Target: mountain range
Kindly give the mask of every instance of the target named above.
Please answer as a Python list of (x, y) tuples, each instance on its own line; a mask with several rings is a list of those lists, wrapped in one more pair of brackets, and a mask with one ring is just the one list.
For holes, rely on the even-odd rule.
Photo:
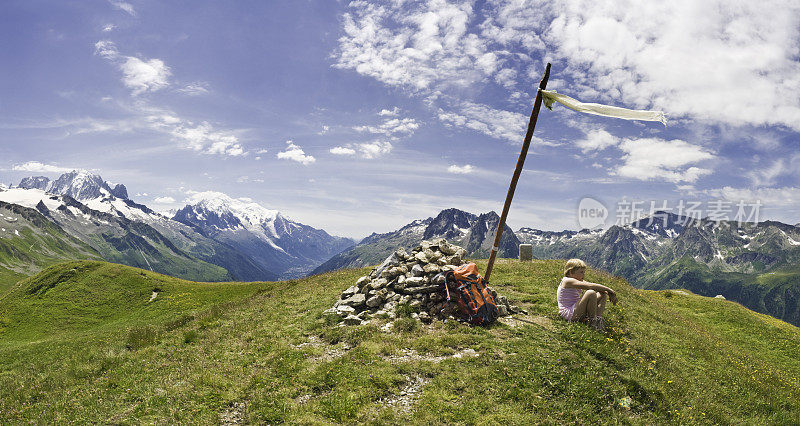
[[(369, 235), (357, 244), (353, 239), (332, 236), (322, 230), (290, 220), (280, 213), (246, 199), (235, 199), (219, 192), (195, 193), (188, 204), (169, 218), (129, 199), (125, 185), (105, 182), (100, 176), (83, 171), (72, 171), (53, 181), (41, 176), (25, 178), (15, 187), (0, 186), (0, 212), (7, 221), (0, 228), (0, 281), (27, 276), (60, 259), (101, 259), (193, 280), (213, 281), (232, 280), (246, 281), (288, 279), (340, 269), (377, 264), (399, 247), (412, 248), (425, 239), (444, 238), (467, 249), (470, 258), (488, 258), (499, 218), (495, 211), (477, 215), (453, 208), (442, 211), (434, 217), (414, 221), (393, 232)], [(650, 218), (644, 218), (622, 226), (615, 225), (606, 230), (545, 231), (524, 227), (515, 232), (506, 226), (500, 246), (499, 257), (517, 257), (519, 243), (531, 243), (535, 257), (543, 259), (581, 258), (592, 265), (628, 279), (635, 286), (648, 289), (685, 288), (704, 296), (722, 295), (757, 311), (800, 325), (800, 226), (771, 221), (748, 223), (691, 218), (659, 211)]]
[[(199, 202), (181, 209), (173, 218), (167, 217), (129, 199), (126, 187), (122, 184), (110, 184), (97, 175), (84, 171), (74, 171), (62, 175), (54, 181), (42, 176), (24, 178), (15, 188), (0, 187), (0, 201), (29, 209), (28, 215), (38, 214), (62, 233), (71, 236), (91, 248), (96, 256), (109, 261), (151, 270), (187, 279), (202, 281), (240, 280), (245, 281), (288, 279), (302, 276), (340, 250), (354, 244), (352, 239), (329, 236), (325, 231), (289, 220), (275, 211), (270, 211), (254, 203), (245, 203), (218, 193), (204, 193), (208, 198), (197, 197)], [(38, 232), (56, 238), (50, 228), (35, 227)], [(19, 266), (4, 263), (6, 270), (19, 270)]]

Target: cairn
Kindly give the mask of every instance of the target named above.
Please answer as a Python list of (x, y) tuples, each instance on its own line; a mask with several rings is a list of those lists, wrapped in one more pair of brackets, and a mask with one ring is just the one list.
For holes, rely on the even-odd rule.
[[(373, 317), (395, 319), (398, 306), (406, 305), (413, 311), (412, 317), (428, 324), (434, 319), (455, 319), (459, 314), (455, 306), (448, 306), (445, 291), (445, 273), (456, 269), (465, 262), (466, 249), (449, 243), (444, 238), (430, 241), (424, 241), (408, 253), (403, 247), (396, 251), (367, 275), (359, 278), (355, 284), (342, 292), (339, 301), (323, 313), (338, 315), (346, 325), (359, 325)], [(506, 316), (524, 311), (509, 303), (506, 297), (489, 288), (497, 303), (500, 316)]]

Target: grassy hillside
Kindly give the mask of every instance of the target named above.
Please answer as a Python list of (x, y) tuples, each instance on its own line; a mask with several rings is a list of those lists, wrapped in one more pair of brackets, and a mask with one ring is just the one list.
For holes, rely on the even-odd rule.
[(484, 329), (437, 322), (426, 326), (403, 317), (388, 327), (384, 318), (359, 327), (338, 327), (321, 313), (366, 270), (345, 270), (298, 280), (274, 283), (192, 283), (128, 267), (97, 262), (74, 262), (53, 267), (15, 286), (0, 307), (0, 423), (38, 422), (155, 423), (216, 423), (244, 420), (256, 423), (515, 424), (552, 423), (707, 423), (790, 424), (800, 419), (800, 334), (796, 327), (729, 302), (681, 292), (636, 290), (622, 280), (591, 269), (586, 278), (617, 288), (621, 302), (608, 313), (609, 331), (604, 335), (557, 319), (554, 295), (563, 261), (539, 261), (523, 264), (502, 259), (494, 269), (492, 285), (531, 313)]
[(0, 201), (0, 298), (15, 283), (26, 276), (31, 275), (50, 265), (72, 259), (100, 259), (99, 254), (89, 246), (67, 234), (57, 225), (48, 220), (35, 210)]
[(800, 324), (800, 295), (797, 288), (800, 283), (800, 266), (792, 266), (776, 269), (769, 272), (755, 273), (723, 272), (714, 270), (688, 256), (684, 256), (677, 262), (652, 277), (649, 281), (645, 281), (643, 287), (649, 289), (684, 288), (705, 296), (713, 297), (720, 294), (728, 299), (740, 301), (750, 309), (770, 315), (796, 325)]

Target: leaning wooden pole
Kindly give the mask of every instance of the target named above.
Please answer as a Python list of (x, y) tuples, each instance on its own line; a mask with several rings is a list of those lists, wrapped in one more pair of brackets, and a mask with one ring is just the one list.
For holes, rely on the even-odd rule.
[(525, 159), (527, 155), (538, 116), (542, 101), (542, 97), (541, 90), (545, 90), (549, 77), (551, 64), (547, 63), (545, 72), (541, 80), (537, 93), (523, 144), (511, 182), (495, 235), (495, 238), (491, 252), (485, 275), (485, 279), (488, 281), (490, 277), (499, 247), (506, 220), (518, 180), (522, 171)]

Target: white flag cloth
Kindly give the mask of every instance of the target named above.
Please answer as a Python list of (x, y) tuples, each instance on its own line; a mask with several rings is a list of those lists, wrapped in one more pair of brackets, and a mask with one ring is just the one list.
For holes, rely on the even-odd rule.
[(565, 95), (553, 91), (541, 90), (544, 104), (548, 109), (552, 110), (552, 106), (554, 102), (558, 102), (567, 107), (576, 111), (591, 114), (622, 119), (631, 120), (658, 121), (666, 126), (666, 119), (663, 111), (634, 110), (594, 103), (584, 103)]

